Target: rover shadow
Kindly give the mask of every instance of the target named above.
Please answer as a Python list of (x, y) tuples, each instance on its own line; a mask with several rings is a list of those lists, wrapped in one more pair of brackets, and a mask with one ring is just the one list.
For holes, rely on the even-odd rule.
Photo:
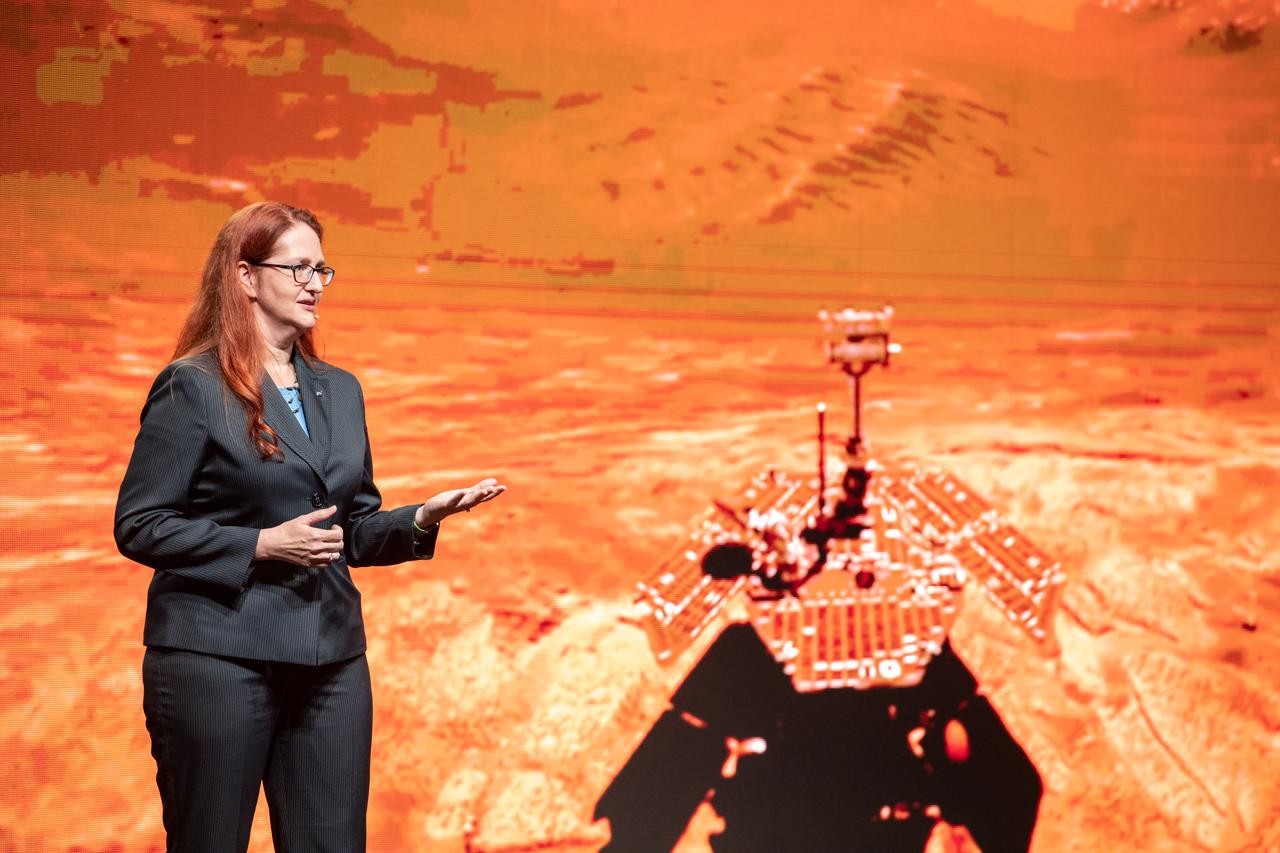
[[(613, 837), (604, 850), (616, 853), (671, 850), (707, 795), (726, 827), (710, 841), (716, 853), (811, 851), (922, 851), (937, 819), (965, 826), (984, 853), (1027, 850), (1034, 827), (1042, 790), (1040, 775), (978, 689), (976, 680), (947, 643), (915, 687), (797, 693), (752, 628), (743, 624), (726, 628), (673, 695), (671, 708), (660, 718), (596, 803), (595, 818), (609, 818)], [(763, 753), (744, 752), (728, 763), (731, 740), (740, 744), (762, 737)]]

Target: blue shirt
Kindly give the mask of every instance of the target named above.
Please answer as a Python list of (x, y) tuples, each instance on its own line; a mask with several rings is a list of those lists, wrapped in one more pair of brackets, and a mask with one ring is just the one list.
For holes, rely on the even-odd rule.
[(299, 389), (295, 387), (283, 387), (278, 389), (289, 408), (294, 414), (303, 431), (309, 436), (309, 431), (307, 427), (305, 416), (301, 406)]

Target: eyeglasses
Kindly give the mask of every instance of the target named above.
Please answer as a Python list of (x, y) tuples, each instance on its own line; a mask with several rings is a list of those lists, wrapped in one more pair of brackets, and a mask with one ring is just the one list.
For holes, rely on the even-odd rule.
[(295, 282), (301, 285), (309, 283), (315, 273), (320, 273), (322, 286), (328, 286), (332, 281), (336, 271), (330, 267), (313, 267), (308, 264), (301, 263), (297, 264), (287, 264), (259, 263), (249, 262), (251, 266), (262, 267), (267, 267), (291, 271)]

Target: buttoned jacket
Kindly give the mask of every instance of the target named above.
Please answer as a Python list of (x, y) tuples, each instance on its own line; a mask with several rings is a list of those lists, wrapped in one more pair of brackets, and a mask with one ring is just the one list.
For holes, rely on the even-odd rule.
[[(141, 414), (141, 425), (117, 501), (114, 536), (122, 555), (155, 570), (148, 592), (144, 637), (145, 644), (253, 659), (317, 665), (350, 658), (366, 650), (360, 598), (350, 568), (392, 564), (433, 556), (438, 525), (415, 543), (413, 521), (416, 505), (384, 511), (374, 480), (362, 389), (353, 374), (320, 362), (293, 357), (308, 432), (304, 431), (269, 377), (263, 376), (264, 421), (277, 433), (280, 453), (266, 460), (248, 442), (246, 415), (238, 400), (227, 391), (215, 358), (207, 353), (173, 362), (157, 376)], [(345, 531), (342, 556), (320, 569), (254, 558), (259, 532), (327, 505), (337, 512), (317, 526), (339, 525)]]

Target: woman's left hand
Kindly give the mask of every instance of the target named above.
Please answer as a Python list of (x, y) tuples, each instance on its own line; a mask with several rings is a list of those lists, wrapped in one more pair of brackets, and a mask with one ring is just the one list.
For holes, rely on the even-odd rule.
[(493, 499), (505, 492), (507, 487), (498, 483), (495, 478), (486, 478), (467, 488), (444, 491), (428, 499), (417, 511), (414, 520), (422, 528), (438, 523), (450, 515), (469, 510), (475, 506)]

